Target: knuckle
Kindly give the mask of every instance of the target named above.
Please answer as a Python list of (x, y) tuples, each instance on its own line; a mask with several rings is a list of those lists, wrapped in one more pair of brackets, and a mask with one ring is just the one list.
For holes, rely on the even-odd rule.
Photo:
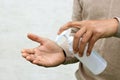
[(71, 21), (70, 20), (67, 24), (71, 25), (73, 22)]
[(29, 60), (31, 59), (30, 56), (27, 56), (26, 59)]
[(82, 39), (81, 42), (81, 44), (83, 44), (87, 43), (87, 40), (86, 39)]
[(39, 41), (39, 37), (35, 36), (37, 37), (34, 37), (34, 40)]
[(74, 36), (75, 39), (79, 39), (79, 35), (76, 33)]
[(27, 56), (25, 54), (21, 54), (23, 55), (21, 56), (25, 58)]
[(97, 39), (93, 38), (91, 40), (92, 44), (94, 44), (96, 40)]
[(34, 64), (38, 64), (38, 61), (34, 60), (32, 63)]
[(37, 53), (40, 49), (39, 48), (35, 48), (34, 51), (34, 53)]
[(99, 29), (96, 29), (95, 32), (96, 35), (101, 35), (102, 33), (103, 32)]

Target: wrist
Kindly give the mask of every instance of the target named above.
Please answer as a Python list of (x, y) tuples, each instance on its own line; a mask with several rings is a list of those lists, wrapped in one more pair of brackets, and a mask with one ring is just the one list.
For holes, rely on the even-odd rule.
[(66, 58), (66, 54), (64, 50), (63, 49), (63, 53)]
[(61, 64), (64, 64), (66, 61), (66, 54), (64, 50), (62, 48), (63, 60)]

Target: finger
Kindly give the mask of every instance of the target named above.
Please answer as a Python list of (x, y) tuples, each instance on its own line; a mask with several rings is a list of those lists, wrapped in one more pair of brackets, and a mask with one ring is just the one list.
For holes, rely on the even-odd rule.
[(91, 31), (87, 31), (83, 36), (80, 42), (79, 49), (79, 53), (80, 57), (82, 57), (85, 49), (86, 47), (86, 45), (90, 39), (92, 35), (92, 32)]
[(27, 60), (31, 62), (37, 58), (33, 55), (30, 55), (26, 57)]
[(34, 53), (34, 49), (33, 48), (31, 49), (24, 49), (20, 52), (25, 53), (33, 54)]
[(95, 35), (97, 36), (93, 36), (90, 40), (88, 46), (87, 52), (87, 56), (89, 56), (90, 55), (95, 43), (99, 38), (99, 36)]
[(31, 54), (26, 53), (22, 53), (22, 56), (25, 58)]
[(27, 36), (28, 36), (28, 38), (36, 42), (43, 44), (44, 41), (43, 38), (34, 34), (29, 33)]
[(58, 32), (58, 34), (62, 33), (63, 31), (73, 27), (78, 28), (80, 28), (81, 24), (81, 22), (77, 21), (73, 21), (75, 22), (69, 22), (61, 27)]
[(39, 66), (41, 66), (48, 67), (44, 64), (46, 63), (44, 63), (40, 60), (35, 60), (31, 63), (38, 65)]
[(74, 36), (73, 45), (73, 49), (75, 53), (77, 53), (79, 49), (78, 47), (79, 45), (80, 40), (82, 36), (86, 31), (86, 28), (84, 27), (82, 28), (77, 32), (76, 33)]
[(40, 60), (33, 60), (33, 62), (32, 63), (37, 65), (42, 66)]

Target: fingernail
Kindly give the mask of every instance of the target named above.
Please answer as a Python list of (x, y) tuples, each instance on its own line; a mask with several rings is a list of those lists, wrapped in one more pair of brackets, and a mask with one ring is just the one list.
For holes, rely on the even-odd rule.
[(27, 36), (31, 35), (31, 33), (27, 33)]
[(91, 53), (87, 52), (87, 56), (90, 56), (90, 54)]
[(78, 53), (78, 49), (74, 49), (74, 53)]
[(79, 53), (79, 56), (82, 57), (82, 55), (83, 54)]
[(22, 53), (26, 51), (24, 49), (20, 51), (22, 52)]
[(59, 35), (60, 33), (58, 30), (57, 34)]

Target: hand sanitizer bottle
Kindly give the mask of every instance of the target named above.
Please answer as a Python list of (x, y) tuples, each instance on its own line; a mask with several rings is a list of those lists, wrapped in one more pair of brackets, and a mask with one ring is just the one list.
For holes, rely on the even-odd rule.
[(72, 46), (73, 46), (73, 36), (69, 36), (68, 32), (69, 34), (68, 30), (65, 31), (61, 33), (61, 34), (57, 36), (56, 41), (58, 44), (62, 44), (64, 41), (67, 41), (69, 45), (69, 51), (71, 51), (78, 60), (84, 64), (82, 65), (85, 65), (93, 74), (97, 75), (103, 72), (107, 66), (107, 63), (105, 59), (98, 54), (100, 53), (98, 53), (94, 50), (93, 49), (90, 56), (86, 56), (87, 47), (86, 45), (86, 50), (85, 48), (84, 53), (82, 57), (79, 57), (78, 53), (74, 54)]

